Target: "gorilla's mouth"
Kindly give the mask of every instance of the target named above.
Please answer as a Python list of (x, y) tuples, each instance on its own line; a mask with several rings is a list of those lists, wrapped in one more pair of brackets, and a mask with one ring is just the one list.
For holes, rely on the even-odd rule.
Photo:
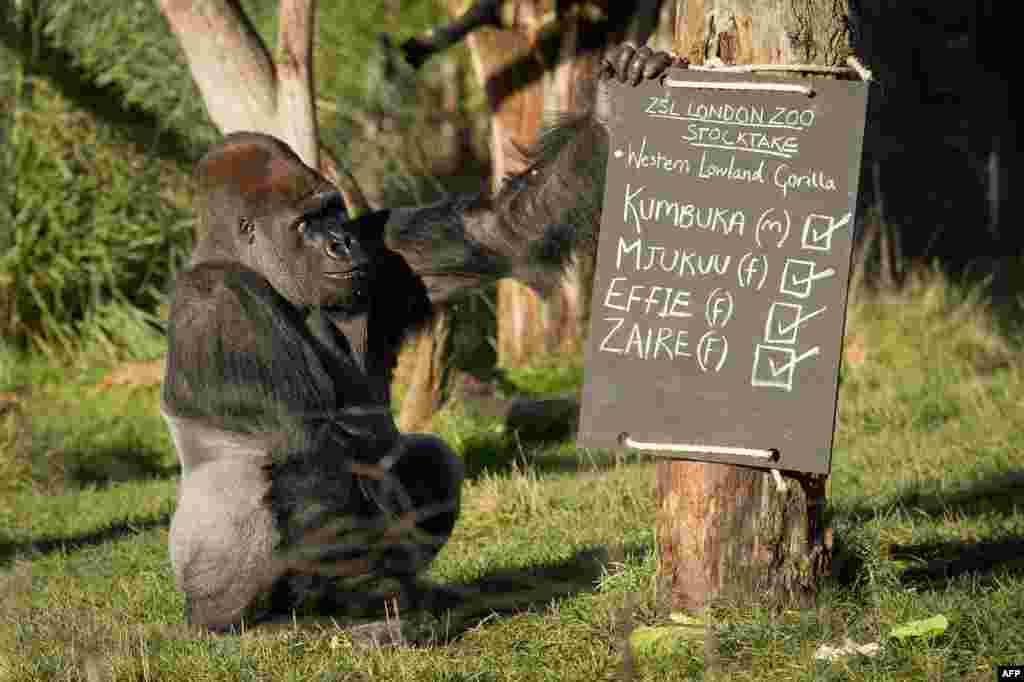
[(341, 280), (360, 279), (365, 277), (367, 273), (366, 267), (355, 267), (348, 270), (335, 272), (325, 272), (324, 276), (330, 279), (337, 280)]

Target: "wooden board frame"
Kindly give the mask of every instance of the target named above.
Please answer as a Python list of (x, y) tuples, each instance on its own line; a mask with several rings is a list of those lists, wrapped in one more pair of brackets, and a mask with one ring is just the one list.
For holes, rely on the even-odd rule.
[(625, 445), (671, 457), (825, 474), (829, 474), (868, 88), (867, 82), (820, 78), (790, 79), (749, 74), (674, 69), (663, 79), (636, 86), (613, 85), (610, 149), (586, 355), (586, 371), (578, 442), (581, 447), (613, 448)]

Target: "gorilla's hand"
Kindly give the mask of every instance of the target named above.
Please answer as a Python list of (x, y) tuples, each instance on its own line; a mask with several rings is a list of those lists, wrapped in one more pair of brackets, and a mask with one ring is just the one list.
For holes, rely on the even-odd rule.
[(646, 46), (637, 48), (632, 43), (625, 43), (609, 51), (603, 60), (598, 75), (598, 90), (595, 117), (602, 124), (607, 125), (611, 114), (610, 101), (611, 95), (617, 84), (639, 85), (643, 81), (661, 78), (669, 68), (687, 68), (690, 60), (662, 51), (655, 51)]

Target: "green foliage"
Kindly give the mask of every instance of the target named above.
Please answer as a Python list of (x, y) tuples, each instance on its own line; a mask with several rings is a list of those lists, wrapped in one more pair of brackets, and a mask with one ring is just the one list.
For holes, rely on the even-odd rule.
[(571, 391), (574, 386), (582, 385), (584, 369), (581, 363), (574, 362), (570, 363), (560, 362), (555, 358), (540, 358), (528, 366), (512, 368), (508, 369), (508, 379), (523, 393), (531, 395), (541, 395), (562, 393)]
[(404, 0), (399, 3), (376, 2), (372, 3), (359, 0), (342, 0), (337, 2), (323, 2), (318, 5), (317, 24), (318, 41), (316, 46), (317, 84), (323, 96), (336, 98), (343, 103), (374, 103), (382, 107), (396, 107), (401, 93), (394, 91), (384, 77), (381, 46), (377, 39), (379, 34), (387, 34), (395, 44), (442, 23), (445, 17), (436, 0)]
[[(8, 246), (0, 254), (0, 267), (4, 316), (0, 323), (6, 335), (30, 340), (41, 349), (70, 348), (80, 332), (80, 323), (89, 316), (110, 319), (109, 303), (118, 302), (151, 312), (158, 306), (173, 271), (184, 259), (191, 237), (190, 216), (161, 197), (159, 169), (150, 165), (133, 163), (117, 156), (106, 157), (107, 167), (96, 163), (102, 152), (93, 140), (83, 140), (74, 153), (66, 156), (34, 138), (28, 128), (19, 126), (11, 130), (7, 153), (10, 174), (17, 179), (7, 197), (9, 220), (0, 226)], [(118, 331), (108, 324), (96, 331), (109, 337)]]
[(13, 152), (10, 140), (12, 134), (17, 100), (23, 81), (19, 61), (13, 53), (0, 42), (0, 254), (11, 246), (11, 235), (9, 230), (4, 228), (12, 223), (12, 203), (10, 198), (14, 184), (9, 180), (13, 177)]
[[(0, 177), (16, 178), (0, 188), (0, 328), (7, 336), (49, 350), (90, 345), (108, 354), (117, 348), (137, 348), (139, 335), (152, 345), (153, 313), (176, 263), (180, 262), (188, 237), (188, 214), (161, 200), (156, 167), (161, 157), (178, 165), (178, 176), (219, 135), (207, 117), (184, 58), (158, 6), (150, 0), (27, 0), (7, 5), (11, 12), (0, 18), (0, 94), (0, 134), (6, 142), (0, 149)], [(315, 69), (323, 139), (336, 150), (343, 165), (350, 152), (369, 159), (389, 196), (420, 197), (422, 181), (412, 179), (412, 169), (390, 147), (375, 153), (351, 145), (366, 134), (353, 121), (369, 117), (404, 132), (422, 110), (420, 79), (431, 80), (437, 64), (424, 67), (418, 74), (403, 69), (393, 78), (383, 78), (389, 52), (382, 50), (376, 34), (388, 33), (396, 43), (442, 20), (434, 0), (418, 0), (393, 7), (380, 3), (332, 2), (318, 6)], [(47, 128), (60, 124), (48, 89), (93, 114), (97, 131), (53, 140)], [(276, 0), (247, 0), (241, 4), (273, 53), (276, 40)], [(127, 142), (144, 145), (151, 156), (141, 167), (115, 146)], [(15, 101), (24, 115), (14, 126)]]
[[(154, 2), (66, 2), (17, 2), (0, 22), (6, 38), (0, 53), (0, 80), (11, 86), (0, 88), (0, 115), (0, 177), (15, 179), (0, 185), (0, 326), (6, 343), (48, 351), (93, 350), (107, 356), (150, 357), (160, 352), (161, 332), (156, 311), (175, 269), (185, 257), (190, 240), (190, 215), (179, 207), (179, 181), (165, 182), (165, 166), (123, 146), (134, 139), (124, 129), (152, 126), (157, 116), (146, 117), (146, 112), (163, 112), (168, 126), (179, 126), (196, 149), (213, 137), (185, 64)], [(94, 122), (67, 105), (69, 101), (89, 107), (98, 117)], [(159, 131), (152, 129), (141, 138), (149, 143)]]
[[(354, 0), (318, 3), (313, 64), (321, 139), (343, 165), (358, 166), (362, 180), (372, 170), (371, 185), (381, 184), (381, 193), (390, 202), (422, 202), (438, 192), (439, 182), (418, 176), (416, 148), (422, 144), (423, 121), (441, 104), (438, 100), (440, 72), (438, 64), (444, 60), (466, 58), (458, 48), (414, 70), (403, 62), (397, 46), (404, 40), (442, 23), (446, 17), (437, 0), (404, 0), (398, 3), (373, 3)], [(245, 0), (240, 4), (272, 53), (277, 39), (277, 0)], [(380, 38), (387, 35), (387, 47)], [(426, 126), (436, 128), (436, 121)]]
[(201, 98), (177, 43), (156, 3), (151, 0), (58, 0), (45, 3), (46, 11), (45, 35), (55, 47), (70, 54), (75, 64), (99, 87), (114, 86), (122, 98), (120, 105), (151, 113), (167, 128), (173, 129), (198, 148), (203, 148), (218, 139), (219, 134), (206, 115)]
[[(916, 281), (897, 294), (852, 301), (829, 504), (842, 568), (820, 595), (817, 610), (773, 614), (745, 605), (715, 611), (707, 647), (623, 663), (624, 625), (663, 624), (671, 615), (654, 579), (654, 465), (574, 450), (568, 443), (525, 449), (492, 420), (461, 415), (449, 439), (468, 462), (464, 513), (432, 576), (480, 590), (476, 607), (450, 616), (427, 646), (365, 651), (335, 624), (208, 639), (185, 629), (166, 554), (166, 517), (174, 505), (174, 455), (158, 414), (158, 388), (116, 387), (97, 397), (93, 377), (77, 378), (8, 346), (0, 346), (0, 391), (31, 386), (0, 405), (0, 550), (0, 678), (5, 679), (473, 679), (684, 679), (691, 676), (786, 679), (986, 679), (1008, 651), (1024, 651), (1021, 476), (1024, 465), (1024, 372), (1020, 360), (1021, 339), (1005, 340), (977, 296), (935, 277)], [(189, 241), (189, 215), (171, 200), (154, 158), (143, 162), (116, 146), (112, 125), (79, 130), (37, 80), (44, 38), (118, 107), (151, 113), (199, 149), (215, 136), (167, 25), (152, 0), (3, 0), (28, 38), (21, 52), (0, 46), (0, 334), (31, 337), (46, 348), (74, 340), (108, 353), (127, 346), (148, 357), (162, 348), (153, 311)], [(347, 151), (359, 114), (370, 111), (375, 121), (407, 123), (411, 108), (431, 109), (405, 81), (382, 88), (378, 30), (397, 42), (437, 21), (431, 0), (383, 4), (340, 0), (319, 3), (316, 63), (319, 97), (337, 110), (326, 117), (325, 136)], [(876, 659), (853, 659), (830, 666), (812, 659), (820, 643), (881, 641), (896, 625), (947, 613), (947, 631), (889, 648)], [(578, 389), (583, 371), (577, 361), (511, 371), (508, 380), (531, 394)], [(243, 5), (272, 47), (277, 0), (243, 0)], [(408, 170), (389, 156), (388, 177)]]

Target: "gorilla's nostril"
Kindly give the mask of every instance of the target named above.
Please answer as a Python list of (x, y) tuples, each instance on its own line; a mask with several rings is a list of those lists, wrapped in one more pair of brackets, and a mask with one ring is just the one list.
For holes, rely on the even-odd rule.
[(326, 248), (327, 253), (331, 258), (340, 259), (345, 256), (348, 250), (347, 247), (340, 242), (332, 239), (327, 241)]

